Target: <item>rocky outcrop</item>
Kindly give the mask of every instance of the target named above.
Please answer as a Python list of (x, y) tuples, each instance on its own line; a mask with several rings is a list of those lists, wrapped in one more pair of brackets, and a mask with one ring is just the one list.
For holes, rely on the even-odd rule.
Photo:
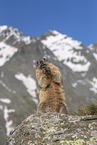
[(14, 131), (11, 132), (11, 134), (8, 139), (8, 144), (11, 145), (25, 145), (42, 144), (65, 144), (73, 144), (71, 145), (80, 144), (91, 144), (96, 145), (97, 143), (97, 115), (91, 116), (92, 115), (86, 116), (70, 116), (61, 114), (53, 113), (47, 113), (43, 114), (35, 114), (30, 116), (26, 119), (18, 126), (16, 127)]

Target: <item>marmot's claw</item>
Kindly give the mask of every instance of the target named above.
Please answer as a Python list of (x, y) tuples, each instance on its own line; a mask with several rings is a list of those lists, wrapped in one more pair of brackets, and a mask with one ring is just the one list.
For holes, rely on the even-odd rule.
[(48, 61), (44, 58), (42, 59), (41, 60), (37, 62), (37, 66), (42, 69), (43, 68), (46, 66), (46, 63), (44, 62)]
[(50, 68), (48, 67), (43, 67), (43, 73), (50, 74), (51, 74)]

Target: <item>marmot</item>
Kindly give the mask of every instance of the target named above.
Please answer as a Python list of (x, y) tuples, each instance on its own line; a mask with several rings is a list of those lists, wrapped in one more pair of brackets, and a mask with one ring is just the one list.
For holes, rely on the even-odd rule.
[(62, 82), (62, 76), (58, 68), (59, 67), (57, 67), (53, 64), (44, 58), (43, 58), (37, 62), (36, 75), (36, 77), (40, 86), (41, 90), (40, 88), (39, 103), (37, 107), (37, 113), (55, 112), (61, 113), (63, 114), (67, 114), (68, 112), (67, 106), (65, 102), (65, 98)]

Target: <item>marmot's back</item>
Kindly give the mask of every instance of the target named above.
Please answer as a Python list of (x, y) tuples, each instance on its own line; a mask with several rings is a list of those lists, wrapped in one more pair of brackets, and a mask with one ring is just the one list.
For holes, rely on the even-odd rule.
[(40, 91), (39, 99), (39, 103), (37, 108), (37, 112), (39, 113), (46, 112), (57, 112), (67, 114), (68, 112), (67, 106), (65, 102), (65, 98), (62, 82), (62, 77), (60, 72), (58, 68), (47, 60), (43, 58), (44, 59), (39, 60), (37, 63), (36, 76), (39, 84), (41, 88)]

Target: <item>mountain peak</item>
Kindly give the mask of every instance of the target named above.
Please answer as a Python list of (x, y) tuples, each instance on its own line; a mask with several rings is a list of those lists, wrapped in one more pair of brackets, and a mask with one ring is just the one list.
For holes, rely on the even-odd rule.
[(3, 31), (7, 29), (7, 25), (4, 25), (0, 26), (0, 33)]
[(49, 30), (48, 32), (52, 33), (53, 35), (57, 35), (62, 34), (56, 30)]
[(5, 26), (0, 26), (0, 36), (3, 40), (4, 42), (9, 40), (10, 39), (14, 41), (14, 44), (18, 42), (22, 42), (26, 44), (27, 45), (31, 43), (31, 42), (36, 40), (33, 38), (33, 39), (29, 36), (27, 36), (21, 32), (16, 28), (9, 26), (3, 25)]

